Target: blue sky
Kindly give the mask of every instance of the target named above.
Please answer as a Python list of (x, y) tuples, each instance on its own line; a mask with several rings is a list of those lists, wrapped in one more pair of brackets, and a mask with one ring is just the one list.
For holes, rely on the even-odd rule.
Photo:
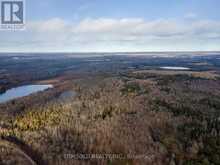
[(87, 52), (91, 51), (95, 52), (133, 51), (199, 51), (220, 50), (220, 12), (219, 8), (220, 4), (220, 0), (37, 0), (26, 0), (26, 30), (22, 31), (0, 31), (0, 51), (27, 52), (33, 51), (38, 52)]
[(204, 19), (214, 19), (219, 20), (220, 18), (219, 10), (220, 2), (219, 0), (41, 0), (37, 1), (31, 0), (27, 0), (27, 14), (28, 19), (32, 20), (47, 19), (55, 17), (59, 17), (65, 19), (72, 20), (75, 15), (78, 14), (80, 18), (91, 17), (95, 18), (106, 17), (114, 18), (135, 17), (139, 17), (148, 19), (169, 18), (182, 18), (185, 14), (190, 13), (194, 13)]

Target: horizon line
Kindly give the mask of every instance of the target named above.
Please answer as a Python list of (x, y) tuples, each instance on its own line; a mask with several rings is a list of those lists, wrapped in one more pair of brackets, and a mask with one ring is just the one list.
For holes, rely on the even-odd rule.
[(34, 52), (23, 51), (25, 52), (16, 51), (18, 52), (14, 51), (9, 52), (11, 51), (1, 52), (0, 50), (0, 54), (8, 53), (11, 54), (17, 53), (22, 54), (43, 54), (41, 53), (49, 54), (54, 53), (54, 54), (58, 53), (73, 54), (79, 53), (84, 54), (94, 53), (96, 54), (107, 53), (105, 54), (114, 53), (138, 53), (136, 54), (141, 53), (220, 53), (220, 50), (204, 51), (174, 51), (170, 50), (172, 51), (102, 51), (104, 52), (100, 51), (75, 51), (77, 52), (71, 51), (72, 52), (68, 51), (53, 51), (55, 52), (51, 51), (37, 52), (32, 51)]

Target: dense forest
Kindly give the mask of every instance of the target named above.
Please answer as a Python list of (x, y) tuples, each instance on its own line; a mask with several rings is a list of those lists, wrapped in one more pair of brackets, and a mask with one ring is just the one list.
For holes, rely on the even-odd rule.
[[(190, 71), (175, 71), (156, 69), (156, 66), (166, 63), (167, 59), (152, 59), (151, 64), (147, 59), (143, 63), (143, 57), (131, 59), (119, 57), (118, 63), (105, 60), (97, 64), (97, 58), (95, 61), (71, 63), (50, 66), (50, 71), (57, 67), (62, 69), (55, 74), (47, 77), (47, 81), (56, 79), (55, 88), (5, 103), (0, 105), (1, 112), (0, 134), (1, 138), (0, 143), (1, 150), (0, 159), (0, 164), (76, 164), (141, 165), (166, 165), (220, 165), (220, 82), (218, 64), (215, 60), (200, 58), (191, 59), (191, 64), (188, 58), (182, 60), (182, 66), (191, 67)], [(77, 94), (63, 101), (59, 96), (64, 91), (72, 91)], [(204, 61), (213, 65), (197, 65)], [(169, 65), (178, 61), (177, 59), (169, 60)], [(74, 70), (69, 67), (77, 65), (79, 68)], [(124, 61), (133, 61), (133, 63), (124, 63)], [(45, 80), (41, 76), (38, 81)], [(85, 67), (80, 70), (80, 64)], [(114, 60), (114, 56), (107, 59)], [(90, 156), (98, 156), (93, 158)]]

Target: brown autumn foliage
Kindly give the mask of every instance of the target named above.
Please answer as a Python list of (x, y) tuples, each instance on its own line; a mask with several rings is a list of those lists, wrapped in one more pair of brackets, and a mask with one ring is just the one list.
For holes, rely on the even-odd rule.
[[(157, 76), (151, 79), (132, 77), (126, 77), (128, 78), (114, 77), (100, 79), (95, 77), (89, 80), (80, 80), (75, 82), (74, 89), (77, 93), (76, 97), (64, 103), (58, 101), (31, 108), (27, 111), (8, 122), (6, 127), (0, 131), (2, 138), (21, 142), (31, 148), (32, 157), (37, 163), (52, 164), (114, 164), (149, 165), (180, 164), (218, 164), (220, 156), (219, 143), (219, 99), (219, 80), (194, 79), (188, 76)], [(74, 154), (118, 154), (120, 158), (85, 159), (73, 158)], [(213, 87), (206, 84), (212, 84), (217, 86), (216, 91), (212, 93), (214, 99), (210, 100), (209, 94)], [(200, 88), (194, 85), (199, 84)], [(208, 150), (205, 146), (209, 146)]]

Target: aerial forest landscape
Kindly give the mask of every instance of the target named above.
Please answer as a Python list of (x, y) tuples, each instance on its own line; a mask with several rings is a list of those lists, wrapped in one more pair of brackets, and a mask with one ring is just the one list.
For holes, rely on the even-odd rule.
[[(89, 1), (85, 0), (67, 1), (49, 0), (36, 2), (31, 0), (26, 0), (25, 5), (23, 0), (9, 2), (2, 0), (1, 4), (0, 39), (0, 165), (220, 165), (220, 20), (218, 8), (220, 4), (218, 0), (195, 0), (183, 2), (176, 0), (167, 1), (157, 0), (120, 1), (110, 0), (105, 2), (101, 0)], [(14, 10), (13, 5), (17, 6), (18, 12), (11, 12), (12, 16), (5, 22), (7, 10), (3, 8), (5, 4), (11, 6), (10, 10)], [(14, 23), (13, 15), (17, 17)], [(21, 24), (17, 21), (22, 18)]]

